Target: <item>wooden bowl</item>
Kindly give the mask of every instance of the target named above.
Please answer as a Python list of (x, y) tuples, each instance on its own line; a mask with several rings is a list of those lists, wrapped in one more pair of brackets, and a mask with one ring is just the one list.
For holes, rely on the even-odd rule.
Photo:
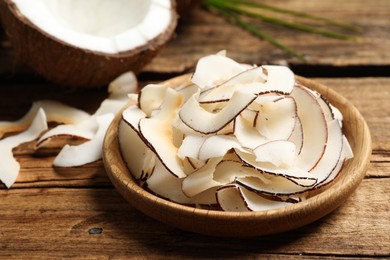
[[(348, 161), (337, 178), (331, 186), (319, 193), (304, 201), (278, 209), (256, 212), (226, 212), (213, 210), (199, 209), (171, 202), (154, 195), (141, 188), (133, 178), (122, 158), (118, 142), (118, 125), (121, 119), (121, 114), (117, 115), (109, 128), (104, 141), (103, 154), (104, 164), (108, 175), (115, 187), (128, 202), (143, 213), (162, 222), (181, 229), (198, 233), (216, 236), (244, 237), (257, 236), (282, 232), (300, 227), (315, 221), (333, 211), (345, 201), (357, 187), (362, 180), (368, 167), (371, 153), (371, 140), (368, 126), (359, 111), (345, 98), (323, 85), (302, 77), (297, 77), (298, 81), (322, 94), (341, 111), (344, 117), (344, 132), (348, 138), (354, 153), (354, 158)], [(167, 81), (166, 83), (174, 87), (189, 79), (187, 74)]]

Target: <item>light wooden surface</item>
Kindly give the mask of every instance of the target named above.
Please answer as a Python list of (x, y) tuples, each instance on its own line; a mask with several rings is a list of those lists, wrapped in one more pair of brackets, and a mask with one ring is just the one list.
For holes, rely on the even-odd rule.
[[(30, 144), (25, 144), (13, 150), (22, 167), (16, 184), (8, 191), (3, 185), (0, 190), (0, 258), (8, 259), (12, 257), (29, 259), (68, 258), (125, 258), (182, 259), (217, 258), (242, 259), (265, 258), (275, 259), (286, 258), (320, 259), (327, 258), (390, 258), (390, 77), (382, 71), (389, 69), (389, 23), (387, 13), (390, 4), (385, 0), (367, 2), (359, 0), (339, 1), (337, 6), (330, 0), (323, 1), (281, 0), (277, 4), (285, 3), (301, 10), (316, 10), (317, 15), (324, 9), (324, 14), (363, 26), (365, 35), (370, 41), (357, 45), (299, 33), (292, 34), (301, 40), (293, 43), (301, 46), (302, 50), (308, 50), (316, 59), (306, 64), (299, 64), (270, 46), (202, 11), (198, 11), (179, 28), (177, 37), (147, 69), (147, 73), (140, 74), (141, 85), (154, 80), (164, 80), (173, 74), (190, 70), (198, 57), (225, 47), (240, 61), (288, 60), (296, 73), (309, 77), (332, 88), (350, 100), (359, 110), (367, 122), (371, 132), (373, 144), (373, 153), (370, 166), (362, 183), (348, 200), (333, 213), (307, 226), (290, 232), (269, 236), (245, 239), (216, 238), (178, 230), (153, 220), (130, 206), (111, 185), (100, 160), (82, 167), (66, 169), (54, 169), (51, 164), (58, 149), (44, 150), (34, 155)], [(30, 71), (15, 63), (7, 41), (3, 39), (0, 51), (0, 120), (14, 120), (20, 117), (27, 111), (33, 100), (42, 99), (56, 99), (93, 113), (106, 94), (104, 89), (94, 90), (73, 90), (57, 88), (39, 78), (31, 76)], [(276, 33), (287, 40), (291, 38), (292, 32), (282, 29)], [(237, 45), (232, 44), (237, 38), (244, 39)], [(223, 39), (214, 35), (224, 35)], [(245, 46), (244, 41), (251, 42)], [(359, 75), (365, 77), (349, 77)]]

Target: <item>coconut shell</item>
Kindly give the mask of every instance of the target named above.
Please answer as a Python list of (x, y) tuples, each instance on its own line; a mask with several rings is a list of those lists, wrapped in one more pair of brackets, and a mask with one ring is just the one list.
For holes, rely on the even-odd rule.
[(2, 0), (0, 3), (0, 14), (4, 29), (12, 44), (16, 58), (50, 81), (63, 86), (80, 87), (97, 87), (106, 85), (119, 75), (125, 72), (130, 71), (137, 73), (156, 56), (163, 46), (167, 43), (174, 33), (177, 23), (177, 14), (175, 8), (175, 1), (171, 0), (172, 4), (172, 16), (169, 27), (165, 31), (155, 38), (144, 45), (128, 51), (115, 54), (109, 54), (87, 50), (66, 43), (59, 39), (55, 38), (36, 26), (23, 16), (11, 0)]

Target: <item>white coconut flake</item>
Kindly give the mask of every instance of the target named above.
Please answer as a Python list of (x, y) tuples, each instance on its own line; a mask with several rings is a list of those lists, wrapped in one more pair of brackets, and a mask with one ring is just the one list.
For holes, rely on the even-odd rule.
[(213, 87), (222, 83), (236, 75), (241, 72), (245, 71), (246, 67), (229, 58), (222, 55), (210, 55), (200, 59), (197, 64), (196, 68), (191, 80), (195, 84), (201, 89), (205, 89)]
[(53, 165), (57, 167), (70, 167), (79, 166), (93, 162), (98, 160), (102, 158), (103, 139), (108, 128), (110, 124), (114, 117), (114, 114), (104, 114), (96, 117), (97, 122), (99, 126), (97, 131), (95, 135), (91, 140), (79, 145), (75, 146), (65, 145), (55, 159)]
[(202, 108), (197, 100), (197, 95), (192, 96), (183, 106), (180, 110), (179, 113), (180, 118), (183, 122), (185, 124), (197, 132), (204, 134), (210, 134), (215, 133), (220, 130), (227, 125), (257, 97), (253, 95), (254, 94), (238, 91), (234, 93), (231, 99), (222, 110), (216, 113), (212, 113)]
[(34, 118), (31, 124), (27, 130), (18, 134), (0, 140), (0, 179), (9, 189), (14, 183), (19, 173), (20, 168), (19, 164), (13, 156), (12, 149), (18, 146), (23, 143), (31, 141), (37, 139), (40, 134), (47, 129), (46, 116), (43, 109), (39, 109)]
[(352, 149), (342, 131), (341, 126), (342, 116), (339, 110), (333, 106), (317, 92), (295, 82), (295, 76), (287, 66), (268, 66), (257, 67), (238, 63), (226, 56), (225, 52), (205, 57), (199, 60), (191, 82), (184, 83), (175, 90), (162, 85), (150, 85), (145, 87), (138, 98), (139, 104), (131, 106), (123, 112), (120, 127), (120, 142), (122, 152), (129, 153), (123, 156), (135, 178), (145, 181), (151, 191), (164, 198), (186, 204), (218, 203), (219, 208), (228, 211), (252, 211), (271, 210), (296, 203), (310, 191), (328, 184), (337, 177), (345, 161), (353, 156)]
[(38, 111), (42, 108), (45, 112), (46, 116), (48, 122), (53, 122), (71, 124), (76, 124), (81, 122), (86, 119), (90, 116), (88, 113), (76, 108), (67, 105), (57, 101), (47, 100), (40, 100), (34, 102), (29, 110), (23, 117), (16, 121), (0, 121), (0, 139), (5, 133), (18, 132), (26, 130), (33, 120)]

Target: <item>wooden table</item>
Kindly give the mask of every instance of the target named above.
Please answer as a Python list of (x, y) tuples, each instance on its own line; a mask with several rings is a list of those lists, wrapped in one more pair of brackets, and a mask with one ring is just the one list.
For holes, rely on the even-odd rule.
[[(231, 258), (235, 259), (258, 258), (276, 259), (301, 257), (305, 259), (324, 258), (380, 258), (390, 257), (390, 57), (390, 2), (386, 0), (365, 1), (361, 0), (332, 1), (278, 0), (269, 2), (352, 23), (361, 27), (365, 41), (359, 43), (330, 39), (305, 33), (299, 33), (264, 24), (260, 24), (287, 44), (308, 55), (309, 61), (305, 63), (290, 57), (279, 50), (219, 18), (202, 10), (194, 10), (193, 15), (182, 20), (176, 37), (144, 71), (139, 77), (141, 86), (151, 81), (165, 80), (172, 76), (191, 71), (197, 59), (207, 54), (227, 49), (230, 56), (242, 62), (255, 63), (288, 63), (297, 74), (312, 78), (331, 87), (349, 99), (362, 113), (370, 127), (373, 143), (373, 151), (370, 167), (365, 178), (354, 194), (337, 210), (320, 220), (302, 228), (282, 234), (244, 239), (210, 237), (178, 230), (160, 223), (145, 216), (130, 206), (118, 193), (107, 178), (101, 161), (74, 168), (53, 168), (51, 164), (58, 149), (47, 149), (34, 154), (31, 144), (24, 144), (13, 151), (21, 165), (21, 172), (15, 185), (10, 189), (0, 186), (0, 258), (97, 258), (152, 258), (160, 259)], [(16, 120), (26, 112), (35, 99), (56, 99), (92, 113), (106, 96), (106, 89), (80, 90), (59, 88), (32, 74), (30, 70), (15, 62), (10, 45), (2, 34), (0, 54), (0, 120)]]

